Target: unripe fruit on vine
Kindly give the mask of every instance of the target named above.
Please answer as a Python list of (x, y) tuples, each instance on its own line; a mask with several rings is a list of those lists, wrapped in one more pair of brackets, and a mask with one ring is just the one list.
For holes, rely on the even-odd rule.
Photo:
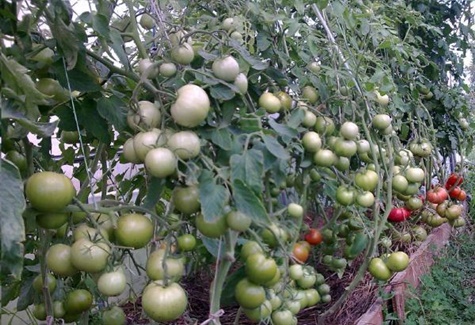
[(146, 58), (139, 61), (138, 70), (141, 75), (146, 75), (148, 79), (149, 78), (151, 79), (157, 77), (159, 72), (158, 67), (154, 65), (154, 64), (150, 59)]
[(321, 139), (318, 133), (314, 131), (310, 131), (306, 133), (305, 133), (303, 137), (302, 138), (302, 143), (305, 150), (309, 152), (316, 152), (321, 149), (322, 143)]
[(239, 73), (234, 81), (234, 85), (239, 89), (239, 93), (242, 94), (242, 95), (247, 93), (248, 89), (248, 81), (247, 76), (243, 73)]
[(144, 100), (138, 102), (137, 109), (136, 111), (131, 109), (128, 114), (127, 119), (127, 123), (134, 131), (138, 131), (142, 129), (148, 130), (156, 127), (160, 125), (161, 119), (161, 113), (159, 107), (153, 103), (149, 101)]
[(387, 94), (383, 95), (380, 94), (379, 91), (376, 90), (375, 92), (376, 98), (376, 100), (380, 105), (384, 106), (388, 105), (389, 101), (389, 96)]
[(197, 126), (206, 119), (210, 108), (210, 101), (206, 92), (198, 86), (193, 84), (188, 84), (178, 89), (176, 101), (171, 107), (171, 114), (174, 121), (178, 124), (185, 127), (193, 127)]
[(224, 19), (222, 23), (222, 28), (227, 31), (231, 31), (235, 26), (234, 27), (235, 21), (234, 23), (234, 18), (230, 17)]
[(167, 144), (170, 150), (177, 156), (181, 159), (186, 160), (194, 158), (198, 156), (200, 152), (200, 140), (197, 134), (191, 131), (181, 131), (171, 135), (168, 140)]
[(151, 29), (155, 26), (155, 22), (152, 16), (151, 17), (148, 13), (144, 13), (141, 17), (139, 23), (143, 29), (149, 30)]
[(314, 126), (316, 124), (317, 118), (315, 114), (307, 110), (305, 110), (304, 115), (305, 113), (304, 118), (302, 122), (302, 125), (308, 128), (310, 128)]
[(357, 125), (355, 123), (351, 122), (348, 121), (343, 123), (340, 128), (340, 133), (345, 139), (350, 140), (356, 140), (359, 135), (359, 129)]
[(171, 175), (175, 173), (177, 165), (176, 155), (168, 148), (156, 148), (149, 151), (146, 156), (144, 162), (146, 168), (149, 173), (153, 176), (159, 178), (164, 178)]
[(157, 129), (152, 129), (151, 131), (141, 132), (135, 135), (133, 144), (137, 158), (141, 161), (145, 161), (144, 160), (147, 154), (151, 149), (165, 145), (167, 140), (164, 134), (161, 130)]
[(215, 76), (225, 81), (231, 82), (235, 80), (239, 73), (239, 65), (237, 61), (231, 56), (226, 56), (226, 57), (215, 60), (212, 65), (212, 70)]
[(124, 144), (123, 146), (123, 150), (122, 155), (126, 161), (130, 163), (137, 164), (141, 162), (141, 161), (137, 156), (134, 146), (134, 138), (129, 138)]
[(302, 90), (302, 97), (308, 100), (311, 104), (315, 104), (319, 98), (319, 95), (317, 91), (314, 87), (310, 86), (304, 86)]
[(275, 113), (279, 112), (282, 107), (281, 102), (278, 97), (273, 94), (269, 92), (265, 92), (260, 96), (259, 101), (259, 106), (263, 108), (269, 113)]
[(167, 63), (162, 63), (159, 68), (159, 74), (165, 77), (171, 77), (175, 75), (177, 71), (177, 68), (175, 64), (170, 62), (165, 62)]
[(173, 61), (174, 61), (180, 64), (185, 65), (189, 64), (193, 61), (194, 57), (194, 52), (193, 48), (190, 44), (186, 43), (183, 43), (185, 44), (174, 46), (172, 49), (170, 55)]
[(372, 122), (373, 127), (374, 127), (379, 130), (384, 130), (389, 127), (391, 126), (391, 118), (389, 115), (385, 114), (378, 114), (373, 117)]

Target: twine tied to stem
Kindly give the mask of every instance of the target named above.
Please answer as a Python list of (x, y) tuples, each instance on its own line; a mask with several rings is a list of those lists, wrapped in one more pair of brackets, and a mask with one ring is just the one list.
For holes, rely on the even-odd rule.
[(210, 314), (208, 319), (200, 324), (201, 325), (205, 325), (210, 323), (215, 320), (219, 319), (220, 317), (224, 315), (225, 311), (222, 309), (221, 309), (216, 312), (211, 314)]

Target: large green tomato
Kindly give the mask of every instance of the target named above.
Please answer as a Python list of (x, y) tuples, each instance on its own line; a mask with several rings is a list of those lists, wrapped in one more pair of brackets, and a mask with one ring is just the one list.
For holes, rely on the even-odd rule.
[(251, 309), (257, 308), (266, 300), (266, 296), (265, 292), (264, 287), (253, 283), (246, 278), (244, 278), (238, 282), (235, 288), (235, 297), (239, 305), (244, 308)]
[(105, 325), (124, 325), (128, 322), (127, 321), (126, 315), (123, 309), (118, 306), (115, 306), (111, 308), (104, 311), (102, 315), (102, 324)]
[(243, 213), (239, 211), (232, 210), (226, 214), (226, 222), (229, 228), (235, 231), (242, 232), (248, 230), (251, 225), (252, 221), (250, 217)]
[(212, 238), (218, 238), (224, 234), (228, 228), (225, 216), (218, 217), (210, 221), (206, 220), (202, 214), (199, 214), (195, 220), (196, 227), (200, 232), (202, 234), (207, 237)]
[(370, 262), (368, 268), (368, 270), (373, 277), (378, 280), (385, 281), (389, 280), (389, 279), (392, 275), (391, 271), (384, 262), (381, 258), (373, 258)]
[(210, 108), (210, 101), (206, 92), (199, 86), (192, 84), (187, 84), (178, 89), (176, 101), (171, 107), (171, 114), (174, 121), (179, 125), (190, 128), (200, 125), (206, 118)]
[(49, 269), (55, 274), (61, 276), (71, 276), (77, 273), (78, 271), (72, 263), (71, 258), (71, 247), (67, 245), (63, 244), (53, 244), (48, 250), (46, 254), (46, 264)]
[[(57, 285), (57, 281), (55, 277), (50, 273), (45, 274), (45, 278), (48, 290), (51, 293), (55, 290)], [(33, 283), (33, 285), (32, 283), (33, 288), (37, 293), (42, 294), (43, 290), (43, 277), (41, 273), (34, 278)]]
[(97, 242), (93, 242), (85, 238), (82, 238), (72, 244), (71, 249), (71, 261), (75, 268), (79, 270), (91, 273), (95, 273), (100, 272), (105, 269), (109, 257), (111, 253), (111, 248), (107, 243), (99, 241)]
[(172, 193), (172, 201), (174, 205), (175, 209), (182, 213), (187, 214), (191, 214), (200, 211), (201, 205), (199, 199), (199, 189), (197, 186), (193, 186), (183, 187), (179, 186), (174, 189)]
[(176, 172), (177, 164), (177, 159), (174, 153), (170, 149), (166, 148), (154, 148), (149, 151), (146, 156), (144, 162), (146, 168), (150, 175), (159, 178), (165, 178), (172, 175)]
[(200, 152), (201, 148), (200, 139), (196, 133), (191, 131), (181, 131), (175, 133), (169, 137), (167, 144), (169, 149), (177, 156), (181, 159), (186, 160), (194, 158), (198, 156)]
[(409, 257), (405, 252), (399, 251), (398, 252), (394, 252), (389, 255), (385, 262), (387, 266), (391, 271), (398, 272), (405, 270), (409, 264)]
[(149, 131), (139, 133), (134, 136), (133, 145), (137, 159), (140, 161), (144, 161), (146, 156), (148, 152), (152, 150), (153, 148), (160, 147), (166, 144), (167, 140), (164, 132), (156, 128), (154, 128)]
[(49, 213), (43, 213), (36, 216), (36, 221), (39, 226), (46, 229), (57, 229), (66, 224), (69, 218), (69, 213), (58, 212), (51, 212)]
[(231, 56), (226, 56), (226, 57), (215, 60), (212, 65), (212, 70), (215, 76), (225, 81), (230, 82), (234, 81), (237, 77), (240, 71), (239, 65), (237, 61)]
[(187, 43), (183, 43), (185, 44), (174, 46), (172, 49), (170, 55), (173, 61), (174, 61), (179, 64), (186, 65), (190, 64), (193, 60), (195, 56), (193, 48), (190, 44)]
[(157, 322), (166, 322), (178, 319), (186, 310), (188, 303), (187, 295), (183, 288), (178, 283), (172, 283), (164, 287), (160, 280), (150, 284), (144, 289), (142, 297), (142, 306), (146, 315)]
[(43, 212), (54, 212), (64, 209), (72, 200), (76, 193), (75, 189), (70, 179), (64, 175), (53, 172), (45, 171), (43, 172), (35, 173), (26, 181), (25, 192), (26, 196), (32, 206), (36, 209)]
[(64, 306), (66, 313), (73, 314), (78, 314), (88, 310), (91, 308), (93, 301), (93, 297), (91, 293), (87, 290), (83, 289), (75, 289), (75, 290), (68, 292), (65, 297)]
[(100, 293), (106, 296), (117, 296), (121, 294), (126, 289), (127, 281), (125, 274), (121, 268), (117, 268), (116, 270), (109, 272), (102, 273), (99, 278), (97, 282), (97, 287)]
[(252, 282), (258, 284), (263, 285), (267, 283), (273, 279), (276, 274), (277, 270), (277, 265), (274, 259), (268, 258), (262, 253), (256, 253), (246, 258), (245, 268), (246, 274), (248, 279)]
[(137, 109), (135, 110), (130, 110), (127, 117), (127, 123), (133, 130), (138, 131), (142, 129), (148, 130), (159, 126), (161, 121), (161, 113), (159, 107), (152, 102), (143, 100), (138, 102)]
[(141, 248), (147, 245), (153, 237), (154, 231), (153, 224), (149, 218), (141, 214), (132, 213), (121, 216), (117, 222), (117, 227), (114, 233), (116, 240), (118, 244), (126, 247)]
[(280, 111), (282, 107), (282, 105), (280, 99), (272, 93), (268, 92), (264, 92), (259, 98), (258, 102), (259, 106), (263, 108), (269, 113), (276, 113)]
[(160, 249), (151, 253), (147, 260), (146, 265), (146, 272), (148, 277), (153, 281), (158, 280), (164, 280), (166, 277), (168, 281), (176, 282), (180, 280), (184, 273), (184, 264), (182, 259), (177, 258), (165, 257), (165, 251)]

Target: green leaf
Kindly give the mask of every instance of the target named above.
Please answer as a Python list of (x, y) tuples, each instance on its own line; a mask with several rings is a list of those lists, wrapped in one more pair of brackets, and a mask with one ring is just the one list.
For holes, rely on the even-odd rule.
[(232, 183), (233, 193), (233, 197), (237, 210), (249, 216), (254, 222), (263, 224), (262, 223), (266, 224), (269, 220), (269, 218), (261, 200), (256, 195), (244, 182), (239, 179), (235, 179)]
[(0, 183), (3, 189), (0, 198), (0, 222), (2, 226), (0, 228), (1, 251), (0, 256), (0, 263), (2, 272), (8, 271), (16, 278), (20, 278), (23, 266), (23, 254), (24, 248), (22, 243), (25, 241), (25, 235), (24, 222), (22, 217), (22, 213), (26, 206), (26, 204), (23, 193), (23, 183), (18, 169), (10, 162), (3, 159), (0, 162)]
[(53, 21), (48, 18), (48, 24), (55, 40), (66, 61), (67, 69), (70, 70), (74, 68), (77, 62), (78, 54), (83, 45), (80, 41), (75, 33), (71, 28), (72, 25), (66, 25), (63, 20), (56, 16)]
[(153, 177), (150, 181), (147, 188), (147, 193), (144, 201), (142, 207), (152, 211), (154, 211), (156, 205), (160, 199), (162, 195), (162, 193), (164, 189), (165, 180), (163, 179)]
[(41, 137), (50, 137), (54, 132), (58, 124), (58, 120), (50, 123), (42, 122), (36, 122), (32, 121), (25, 116), (22, 112), (16, 110), (11, 106), (7, 105), (2, 108), (1, 112), (2, 114), (2, 118), (9, 119), (13, 119), (24, 128), (32, 133), (37, 135)]
[(249, 53), (246, 48), (241, 45), (239, 41), (232, 39), (231, 38), (230, 43), (231, 47), (236, 50), (247, 63), (251, 65), (253, 69), (258, 70), (264, 70), (268, 67), (268, 63), (260, 60), (256, 58)]
[(20, 311), (24, 310), (34, 302), (35, 293), (32, 285), (34, 280), (34, 277), (30, 277), (23, 281), (22, 280), (22, 284), (18, 298), (17, 305), (17, 310)]
[(97, 109), (96, 104), (93, 100), (86, 100), (81, 103), (81, 106), (77, 113), (81, 123), (85, 128), (89, 132), (95, 137), (105, 144), (109, 144), (111, 141), (111, 137), (109, 132), (109, 128), (106, 120), (99, 116)]
[(210, 95), (214, 98), (218, 100), (222, 100), (224, 101), (232, 99), (235, 95), (235, 92), (229, 87), (222, 84), (218, 84), (210, 87)]
[(206, 222), (213, 221), (220, 217), (224, 215), (224, 209), (228, 202), (229, 198), (229, 194), (225, 187), (221, 185), (216, 184), (212, 171), (204, 170), (199, 177), (199, 194), (201, 206), (201, 211)]
[(97, 102), (97, 109), (101, 117), (105, 119), (119, 131), (123, 131), (127, 126), (126, 120), (127, 114), (127, 106), (125, 102), (116, 96), (113, 95), (109, 97), (101, 97)]
[(88, 71), (86, 67), (78, 63), (74, 68), (69, 70), (70, 71), (65, 71), (64, 66), (62, 60), (56, 62), (53, 66), (58, 82), (67, 90), (71, 89), (71, 91), (76, 90), (82, 92), (89, 92), (100, 91), (101, 88), (97, 81), (96, 77), (92, 75), (90, 71)]
[(274, 119), (270, 118), (269, 118), (268, 122), (271, 128), (276, 131), (279, 135), (284, 136), (286, 136), (292, 138), (296, 137), (298, 135), (298, 131), (287, 124), (281, 124), (277, 123)]
[(28, 70), (14, 60), (10, 60), (2, 53), (0, 53), (0, 74), (2, 79), (9, 88), (14, 91), (17, 95), (24, 94), (26, 98), (25, 102), (29, 103), (27, 114), (32, 117), (37, 117), (39, 114), (36, 105), (48, 105), (48, 97), (36, 89), (35, 84), (29, 75), (27, 74)]
[(271, 154), (278, 158), (283, 160), (287, 160), (291, 158), (287, 150), (279, 143), (275, 137), (267, 135), (263, 135), (262, 138), (266, 147)]
[(252, 149), (247, 151), (246, 151), (240, 155), (238, 154), (232, 155), (230, 160), (231, 174), (231, 181), (240, 180), (248, 186), (257, 194), (261, 194), (263, 191), (263, 187), (262, 178), (264, 174), (264, 161), (263, 154), (260, 150)]
[(110, 40), (109, 44), (114, 51), (122, 65), (125, 67), (129, 67), (129, 62), (127, 53), (125, 51), (124, 46), (124, 42), (119, 31), (117, 29), (113, 28), (110, 31)]
[(321, 10), (325, 9), (328, 5), (329, 1), (327, 0), (318, 0), (316, 3), (319, 9)]
[(232, 146), (232, 141), (231, 134), (227, 128), (220, 128), (218, 129), (214, 129), (211, 133), (211, 141), (222, 149), (225, 150), (230, 150)]

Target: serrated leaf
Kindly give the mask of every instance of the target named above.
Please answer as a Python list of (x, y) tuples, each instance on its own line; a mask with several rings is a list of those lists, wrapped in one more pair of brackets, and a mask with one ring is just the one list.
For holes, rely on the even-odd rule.
[(232, 182), (233, 188), (233, 197), (237, 210), (249, 216), (254, 222), (259, 223), (267, 223), (269, 218), (262, 202), (259, 198), (243, 181), (237, 179)]
[(195, 79), (202, 82), (203, 83), (209, 85), (216, 85), (220, 83), (219, 79), (216, 78), (212, 76), (209, 76), (199, 72), (195, 72), (194, 75), (195, 75)]
[[(108, 145), (111, 141), (111, 137), (108, 126), (106, 120), (99, 116), (95, 102), (91, 100), (87, 100), (81, 103), (81, 109), (77, 110), (78, 117), (85, 129), (102, 142)], [(96, 118), (91, 118), (92, 115)]]
[(72, 25), (66, 25), (63, 20), (61, 20), (59, 16), (55, 16), (53, 20), (48, 20), (48, 24), (59, 49), (66, 61), (67, 69), (70, 70), (74, 68), (77, 62), (78, 54), (83, 45), (80, 41), (75, 33), (71, 28)]
[(208, 61), (213, 61), (219, 57), (218, 55), (207, 52), (202, 49), (199, 49), (198, 52), (199, 55), (203, 58)]
[(246, 48), (241, 45), (239, 41), (232, 39), (231, 38), (230, 43), (231, 47), (236, 50), (247, 63), (250, 64), (253, 69), (258, 70), (264, 70), (268, 67), (268, 63), (260, 60), (254, 57), (248, 52)]
[(101, 117), (105, 119), (119, 131), (119, 132), (125, 129), (127, 125), (126, 119), (127, 115), (127, 104), (115, 95), (108, 97), (101, 97), (97, 102), (97, 109)]
[(53, 66), (58, 81), (65, 89), (73, 91), (76, 90), (82, 92), (89, 92), (100, 91), (101, 88), (95, 77), (85, 67), (81, 67), (79, 63), (72, 69), (68, 71), (65, 71), (62, 61), (57, 61)]
[(25, 116), (22, 112), (18, 111), (14, 111), (12, 106), (4, 106), (1, 111), (2, 115), (2, 118), (15, 120), (15, 121), (28, 131), (41, 137), (50, 137), (54, 132), (58, 124), (58, 121), (50, 122), (52, 123), (40, 122), (36, 122), (32, 121)]
[(263, 135), (262, 138), (267, 149), (271, 154), (278, 158), (283, 160), (287, 160), (291, 158), (288, 152), (277, 140), (277, 139), (271, 136), (267, 135)]
[(225, 150), (230, 150), (232, 146), (232, 142), (231, 134), (227, 128), (222, 128), (220, 129), (214, 129), (211, 134), (211, 141), (222, 149)]
[(236, 154), (231, 156), (230, 162), (231, 172), (231, 181), (240, 180), (249, 186), (254, 192), (254, 193), (259, 194), (263, 192), (263, 187), (262, 178), (264, 174), (264, 162), (263, 153), (258, 150), (252, 149), (240, 154)]
[(108, 20), (106, 16), (99, 14), (97, 14), (92, 16), (92, 24), (93, 28), (97, 33), (97, 35), (99, 35), (107, 40), (109, 40), (109, 24)]
[(0, 183), (3, 189), (0, 198), (0, 221), (1, 225), (0, 230), (1, 251), (0, 256), (0, 263), (2, 272), (9, 271), (14, 278), (20, 278), (23, 266), (23, 254), (24, 248), (22, 243), (25, 241), (25, 235), (24, 222), (22, 217), (22, 213), (26, 206), (26, 204), (23, 193), (23, 183), (18, 169), (13, 164), (1, 158), (0, 163)]
[(216, 183), (212, 171), (204, 170), (199, 177), (199, 194), (201, 206), (201, 211), (206, 222), (210, 222), (216, 220), (224, 215), (224, 209), (229, 199), (229, 194), (225, 187)]
[(157, 204), (161, 197), (164, 189), (165, 180), (160, 178), (157, 178), (153, 177), (148, 184), (147, 189), (147, 193), (143, 203), (142, 207), (149, 210), (154, 210), (156, 204)]
[(1, 305), (4, 306), (8, 305), (9, 302), (15, 299), (19, 296), (20, 292), (21, 286), (22, 281), (16, 280), (6, 285), (3, 282), (1, 293)]
[(39, 116), (39, 113), (35, 105), (48, 105), (48, 99), (46, 95), (37, 90), (35, 84), (29, 75), (27, 74), (28, 70), (23, 66), (14, 60), (9, 59), (2, 53), (0, 53), (0, 72), (2, 79), (8, 87), (18, 95), (23, 94), (27, 97), (25, 101), (35, 110), (27, 112), (28, 115), (34, 117)]
[(210, 87), (210, 95), (214, 98), (218, 100), (222, 100), (224, 101), (232, 99), (235, 95), (234, 91), (228, 87), (222, 84), (218, 84)]
[(274, 119), (270, 118), (268, 122), (271, 128), (276, 131), (279, 135), (284, 136), (286, 136), (292, 138), (297, 136), (299, 132), (295, 129), (287, 125), (277, 123)]
[(26, 281), (22, 281), (22, 285), (20, 291), (17, 302), (17, 310), (20, 311), (24, 310), (34, 302), (35, 293), (34, 292), (33, 286), (32, 286), (34, 279), (33, 277), (29, 277)]
[(129, 62), (127, 54), (125, 51), (124, 46), (124, 42), (119, 31), (116, 29), (112, 28), (110, 31), (110, 40), (109, 44), (111, 48), (112, 48), (119, 59), (119, 60), (124, 67), (129, 67)]

